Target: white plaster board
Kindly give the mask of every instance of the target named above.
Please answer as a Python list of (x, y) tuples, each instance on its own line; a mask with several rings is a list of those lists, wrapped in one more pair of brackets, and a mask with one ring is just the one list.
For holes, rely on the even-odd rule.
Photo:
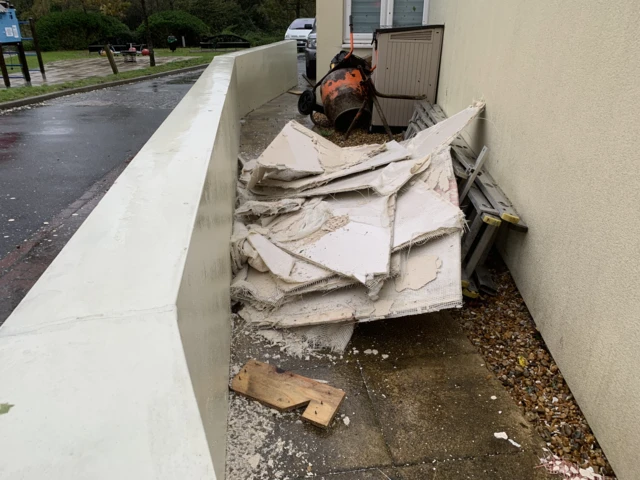
[(366, 287), (360, 286), (335, 291), (330, 295), (315, 293), (305, 295), (273, 312), (261, 312), (248, 306), (240, 312), (244, 319), (260, 325), (267, 325), (284, 328), (299, 326), (356, 321), (362, 322), (386, 318), (392, 318), (429, 312), (462, 306), (460, 244), (461, 233), (455, 232), (432, 240), (426, 243), (393, 254), (394, 257), (405, 256), (397, 261), (408, 262), (426, 256), (436, 257), (441, 263), (436, 278), (417, 290), (405, 289), (400, 292), (396, 291), (395, 281), (386, 281), (376, 302), (369, 298)]
[(290, 181), (312, 175), (317, 175), (343, 169), (361, 162), (375, 154), (385, 149), (384, 145), (365, 145), (354, 147), (342, 148), (313, 131), (292, 120), (281, 130), (256, 161), (255, 165), (247, 166), (242, 172), (252, 171), (248, 182), (249, 188), (253, 188), (257, 183), (269, 184), (275, 181)]
[(252, 246), (256, 249), (256, 253), (260, 256), (267, 270), (258, 270), (261, 272), (265, 272), (269, 271), (274, 277), (274, 281), (278, 283), (280, 289), (287, 291), (314, 283), (335, 275), (333, 272), (295, 257), (271, 242), (263, 236), (254, 232), (250, 232), (247, 237)]
[(239, 301), (245, 302), (260, 310), (267, 308), (274, 308), (280, 305), (284, 299), (284, 293), (277, 288), (275, 277), (268, 273), (259, 272), (251, 267), (246, 266), (237, 273), (231, 283), (230, 294), (232, 299)]
[(292, 256), (283, 251), (261, 235), (256, 233), (250, 233), (246, 239), (253, 247), (269, 270), (275, 275), (282, 278), (288, 277), (292, 270), (295, 262)]
[[(283, 236), (291, 231), (291, 219), (297, 217), (304, 218), (310, 209), (313, 213), (316, 207), (307, 207), (281, 222), (276, 220), (269, 227), (271, 239), (279, 246), (294, 255), (342, 275), (354, 278), (364, 283), (380, 275), (387, 275), (389, 271), (389, 260), (395, 203), (395, 197), (364, 196), (358, 193), (348, 193), (321, 201), (329, 215), (319, 228), (303, 238), (288, 240)], [(290, 233), (297, 233), (297, 229)]]
[[(337, 180), (321, 187), (308, 190), (301, 192), (300, 196), (306, 197), (311, 196), (319, 196), (359, 190), (370, 189), (379, 195), (385, 196), (397, 193), (411, 178), (425, 170), (429, 164), (429, 159), (422, 159), (418, 160), (410, 159), (391, 163), (382, 168), (362, 173), (345, 178)], [(413, 169), (417, 166), (417, 170)]]
[(261, 181), (264, 177), (286, 181), (311, 175), (321, 174), (325, 171), (320, 160), (320, 155), (340, 155), (341, 148), (312, 131), (303, 127), (295, 121), (290, 121), (266, 148), (256, 161), (256, 165), (253, 169), (249, 183), (250, 188)]
[(289, 196), (293, 195), (297, 192), (307, 189), (321, 186), (333, 180), (380, 167), (389, 163), (409, 158), (410, 154), (408, 150), (395, 141), (381, 145), (369, 146), (378, 149), (384, 149), (375, 155), (364, 154), (360, 156), (362, 160), (344, 168), (337, 169), (331, 172), (291, 181), (270, 180), (266, 179), (259, 184), (252, 186), (252, 191), (257, 194), (262, 195), (277, 196)]
[(454, 173), (451, 155), (449, 146), (431, 157), (431, 161), (429, 167), (417, 176), (418, 179), (425, 183), (426, 187), (435, 192), (445, 200), (456, 206), (459, 206), (459, 199), (456, 179)]
[[(293, 301), (301, 295), (316, 292), (326, 292), (354, 285), (358, 282), (353, 279), (336, 275), (323, 269), (326, 276), (312, 282), (290, 283), (285, 282), (270, 273), (263, 273), (249, 267), (245, 267), (234, 278), (231, 284), (231, 296), (234, 300), (243, 301), (259, 310), (279, 307), (285, 303)], [(306, 262), (299, 261), (298, 263), (305, 264), (314, 267)]]
[(277, 215), (285, 213), (290, 213), (299, 210), (304, 202), (304, 199), (298, 198), (287, 198), (275, 201), (256, 201), (250, 200), (245, 202), (235, 210), (235, 215), (238, 217), (266, 216)]
[(460, 133), (480, 112), (484, 107), (484, 102), (475, 102), (474, 104), (466, 108), (429, 128), (421, 131), (414, 137), (401, 143), (407, 147), (413, 158), (419, 158), (430, 154), (451, 143)]
[(459, 208), (447, 201), (430, 189), (421, 181), (415, 181), (397, 196), (396, 215), (394, 225), (393, 252), (444, 234), (462, 230), (464, 218), (463, 214)]

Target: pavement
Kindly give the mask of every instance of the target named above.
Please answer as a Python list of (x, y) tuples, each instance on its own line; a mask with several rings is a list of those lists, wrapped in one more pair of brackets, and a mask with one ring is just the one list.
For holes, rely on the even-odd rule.
[(37, 105), (6, 111), (0, 114), (0, 326), (24, 296), (130, 161), (151, 136), (198, 78), (200, 71), (63, 97)]
[[(447, 311), (437, 313), (359, 324), (344, 355), (328, 352), (310, 353), (291, 340), (280, 342), (267, 341), (250, 326), (235, 317), (232, 341), (231, 374), (235, 374), (250, 359), (254, 358), (343, 389), (347, 395), (330, 428), (323, 430), (300, 420), (300, 412), (281, 413), (232, 392), (230, 398), (227, 456), (227, 480), (289, 479), (366, 480), (542, 480), (550, 477), (537, 467), (545, 445), (503, 386), (489, 369), (456, 320)], [(287, 122), (293, 118), (310, 127), (309, 117), (302, 117), (296, 112), (297, 95), (285, 94), (248, 115), (242, 125), (240, 150), (246, 159), (256, 158)], [(494, 436), (503, 431), (513, 442)]]
[[(94, 57), (51, 62), (45, 64), (46, 83), (42, 78), (40, 71), (30, 71), (32, 86), (55, 84), (78, 80), (96, 76), (107, 76), (113, 73), (107, 57), (101, 57), (96, 53)], [(149, 56), (136, 56), (136, 62), (124, 62), (124, 57), (116, 55), (115, 59), (119, 72), (143, 69), (149, 67)], [(171, 57), (156, 57), (156, 65), (162, 65), (167, 63), (195, 58), (191, 56), (173, 56)], [(11, 87), (25, 86), (23, 78), (11, 78)], [(9, 72), (10, 76), (21, 76), (20, 68), (15, 68)], [(14, 55), (11, 59), (7, 58), (7, 62), (17, 63)], [(5, 87), (0, 75), (0, 89)]]

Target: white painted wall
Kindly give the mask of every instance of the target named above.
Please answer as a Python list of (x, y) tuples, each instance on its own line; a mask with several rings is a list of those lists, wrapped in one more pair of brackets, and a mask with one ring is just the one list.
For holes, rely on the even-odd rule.
[(15, 405), (7, 414), (0, 416), (0, 478), (43, 479), (211, 479), (224, 477), (229, 345), (229, 293), (230, 269), (228, 245), (233, 211), (240, 117), (297, 84), (296, 43), (288, 41), (215, 58), (190, 91), (151, 138), (0, 330), (0, 402)]
[(479, 121), (471, 136), (477, 150), (485, 143), (491, 148), (487, 167), (531, 227), (527, 236), (512, 234), (505, 246), (504, 257), (544, 338), (621, 480), (640, 479), (637, 454), (640, 449), (640, 377), (637, 372), (640, 343), (640, 295), (635, 280), (640, 270), (640, 224), (638, 220), (640, 177), (637, 160), (640, 147), (640, 117), (637, 111), (640, 100), (640, 38), (638, 31), (640, 4), (636, 0), (607, 1), (449, 0), (430, 0), (430, 23), (445, 24), (438, 102), (449, 115), (478, 99), (486, 100), (486, 121)]
[[(321, 78), (330, 70), (330, 62), (333, 57), (342, 50), (349, 50), (349, 47), (344, 42), (344, 0), (318, 0), (316, 4), (317, 38), (317, 79)], [(372, 56), (372, 45), (360, 45), (361, 48), (356, 48), (353, 54), (363, 57)]]

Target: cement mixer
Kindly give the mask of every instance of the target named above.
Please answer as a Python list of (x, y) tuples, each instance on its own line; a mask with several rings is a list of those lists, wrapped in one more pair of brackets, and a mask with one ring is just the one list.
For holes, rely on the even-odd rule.
[[(377, 97), (416, 100), (422, 100), (426, 96), (386, 95), (377, 91), (371, 79), (371, 75), (376, 67), (371, 65), (364, 59), (353, 54), (354, 47), (352, 15), (349, 19), (350, 35), (350, 52), (341, 52), (332, 59), (330, 71), (311, 88), (304, 91), (301, 95), (298, 102), (298, 112), (304, 115), (311, 115), (312, 121), (314, 112), (324, 113), (338, 131), (346, 131), (345, 140), (357, 124), (369, 125), (373, 106), (378, 110), (389, 139), (393, 139), (392, 133), (379, 103)], [(316, 91), (319, 87), (322, 105), (316, 104)]]

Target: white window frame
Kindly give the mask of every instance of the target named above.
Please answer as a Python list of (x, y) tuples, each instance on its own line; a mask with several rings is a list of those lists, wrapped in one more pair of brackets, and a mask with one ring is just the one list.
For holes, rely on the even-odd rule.
[[(387, 28), (393, 26), (393, 14), (394, 0), (381, 0), (381, 5), (380, 22), (381, 28)], [(349, 17), (351, 13), (352, 4), (352, 0), (344, 0), (344, 15), (343, 38), (343, 47), (349, 47), (350, 40), (349, 29)], [(361, 33), (354, 33), (354, 44), (359, 47), (370, 47), (373, 38), (373, 34)], [(428, 25), (428, 16), (430, 0), (423, 0), (424, 2), (422, 25)]]

